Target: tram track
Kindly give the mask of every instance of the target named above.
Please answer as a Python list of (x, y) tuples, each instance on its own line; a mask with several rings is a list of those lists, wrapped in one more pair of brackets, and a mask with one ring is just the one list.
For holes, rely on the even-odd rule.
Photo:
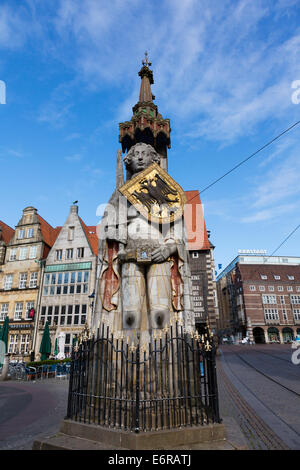
[[(257, 437), (268, 450), (289, 450), (289, 448), (260, 417), (256, 415), (254, 411), (246, 402), (236, 388), (230, 381), (227, 376), (220, 361), (220, 366), (218, 371), (224, 386), (231, 399), (242, 416), (242, 420), (245, 420), (246, 428), (246, 434)], [(231, 370), (232, 374), (238, 378), (236, 374)], [(241, 428), (245, 427), (240, 421)], [(261, 445), (259, 445), (260, 449)]]
[[(257, 435), (264, 445), (269, 449), (285, 449), (294, 448), (295, 443), (300, 439), (300, 433), (285, 418), (276, 413), (263, 401), (259, 397), (249, 386), (248, 382), (246, 382), (241, 378), (241, 374), (237, 374), (231, 365), (230, 361), (226, 360), (226, 354), (222, 354), (222, 360), (221, 371), (222, 379), (231, 399), (240, 411), (250, 426), (255, 430)], [(258, 417), (251, 407), (243, 398), (230, 377), (226, 371), (227, 367), (229, 373), (246, 389), (264, 406), (269, 413), (269, 417), (267, 423)], [(245, 365), (248, 369), (253, 370), (257, 374), (268, 381), (272, 382), (278, 386), (283, 390), (295, 396), (296, 402), (298, 402), (300, 395), (298, 392), (285, 385), (262, 371), (257, 367), (243, 357), (235, 350), (230, 351), (239, 359), (240, 363)], [(285, 443), (279, 436), (284, 435), (281, 430), (279, 435), (274, 432), (269, 426), (272, 421), (272, 415), (282, 422), (283, 427), (289, 435), (289, 439)], [(300, 404), (294, 407), (299, 410)], [(291, 434), (286, 430), (290, 428)], [(266, 355), (275, 356), (265, 353)], [(257, 350), (257, 353), (262, 352)], [(299, 374), (296, 378), (299, 379)], [(279, 429), (277, 423), (277, 429)]]
[[(280, 382), (271, 377), (260, 370), (252, 364), (245, 359), (241, 354), (236, 353), (236, 356), (240, 358), (239, 359), (257, 372), (266, 378), (280, 386), (290, 392), (299, 397), (300, 397), (300, 394), (294, 390), (284, 385)], [(299, 378), (298, 375), (297, 378)]]
[(267, 356), (272, 357), (279, 360), (286, 362), (291, 363), (291, 359), (286, 359), (282, 357), (272, 354), (268, 353), (264, 351), (256, 351), (257, 353), (266, 355)]

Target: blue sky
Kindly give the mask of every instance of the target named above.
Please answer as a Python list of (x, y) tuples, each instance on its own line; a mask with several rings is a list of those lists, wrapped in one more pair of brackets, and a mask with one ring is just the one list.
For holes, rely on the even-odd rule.
[[(137, 102), (140, 82), (138, 75), (144, 51), (148, 50), (154, 74), (153, 90), (160, 113), (171, 120), (171, 149), (169, 153), (169, 173), (185, 190), (202, 189), (300, 118), (300, 105), (292, 101), (292, 83), (300, 79), (300, 9), (298, 0), (259, 1), (153, 0), (147, 2), (140, 0), (22, 0), (0, 0), (0, 79), (6, 83), (6, 105), (0, 105), (1, 220), (12, 226), (16, 225), (25, 206), (33, 205), (52, 226), (63, 225), (73, 200), (79, 200), (79, 213), (89, 226), (97, 223), (96, 209), (98, 205), (106, 202), (114, 189), (116, 154), (118, 147), (118, 123), (131, 118), (131, 108)], [(215, 259), (225, 267), (236, 255), (239, 248), (268, 250), (269, 255), (299, 223), (300, 189), (299, 126), (200, 196), (204, 205), (206, 222), (215, 246)], [(276, 253), (299, 256), (300, 230)]]

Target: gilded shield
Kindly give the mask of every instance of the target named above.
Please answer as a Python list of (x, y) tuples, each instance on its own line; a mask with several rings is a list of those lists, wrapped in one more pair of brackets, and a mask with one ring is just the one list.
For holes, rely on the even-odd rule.
[(169, 174), (162, 169), (158, 164), (153, 163), (146, 169), (139, 173), (120, 188), (119, 190), (137, 210), (150, 220), (159, 223), (169, 223), (174, 221), (183, 215), (184, 205), (186, 201), (184, 191), (176, 181), (171, 178)]

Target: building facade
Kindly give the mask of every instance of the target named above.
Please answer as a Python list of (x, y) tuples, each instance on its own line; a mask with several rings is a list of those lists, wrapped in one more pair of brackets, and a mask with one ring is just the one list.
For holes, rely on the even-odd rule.
[(78, 214), (78, 205), (72, 205), (67, 219), (64, 225), (59, 229), (59, 233), (48, 255), (43, 267), (43, 279), (41, 287), (41, 296), (38, 313), (38, 319), (36, 323), (34, 345), (36, 358), (39, 359), (39, 350), (45, 324), (48, 320), (52, 347), (52, 356), (54, 353), (55, 339), (60, 337), (63, 351), (59, 352), (67, 357), (70, 355), (73, 342), (83, 329), (85, 324), (90, 322), (93, 299), (89, 297), (95, 289), (95, 282), (97, 251), (97, 242), (96, 227), (87, 227)]
[(185, 211), (185, 221), (187, 229), (191, 276), (194, 309), (195, 315), (195, 325), (200, 333), (204, 332), (204, 328), (208, 325), (215, 333), (219, 316), (216, 286), (214, 257), (213, 252), (214, 248), (209, 239), (210, 233), (207, 231), (199, 191), (185, 191), (187, 200)]
[(33, 349), (33, 338), (34, 326), (39, 298), (39, 290), (41, 279), (41, 268), (42, 260), (46, 258), (56, 237), (56, 230), (52, 227), (39, 215), (34, 207), (28, 207), (23, 210), (22, 216), (14, 232), (7, 244), (3, 263), (1, 267), (0, 278), (0, 321), (3, 322), (7, 314), (9, 318), (9, 334), (8, 351), (12, 356), (12, 361), (28, 360)]
[(247, 336), (249, 340), (258, 343), (278, 342), (283, 343), (291, 342), (300, 331), (300, 258), (293, 257), (238, 256), (217, 278), (220, 312), (220, 318), (224, 321), (222, 325), (236, 337), (241, 339)]

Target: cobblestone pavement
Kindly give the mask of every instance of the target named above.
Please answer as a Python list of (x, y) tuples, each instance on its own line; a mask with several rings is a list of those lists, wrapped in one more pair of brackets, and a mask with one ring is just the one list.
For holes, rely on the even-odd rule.
[(221, 350), (222, 356), (217, 360), (220, 406), (221, 417), (232, 416), (237, 421), (247, 440), (250, 449), (260, 450), (291, 449), (300, 449), (300, 366), (294, 365), (291, 361), (292, 350), (290, 345), (263, 345), (247, 346), (243, 345), (237, 346), (222, 346)]
[[(241, 428), (250, 449), (260, 450), (291, 449), (300, 449), (300, 367), (291, 363), (291, 345), (282, 345), (228, 346), (221, 347), (221, 355), (217, 360), (218, 380), (221, 418), (234, 418)], [(9, 381), (0, 383), (0, 449), (31, 449), (34, 440), (38, 437), (48, 437), (57, 433), (67, 410), (68, 380), (49, 379), (35, 382)]]
[(49, 379), (42, 381), (31, 382), (17, 381), (9, 381), (0, 383), (0, 449), (3, 450), (30, 450), (35, 439), (39, 436), (47, 437), (57, 433), (62, 419), (66, 416), (67, 406), (68, 384), (68, 380), (61, 379)]

